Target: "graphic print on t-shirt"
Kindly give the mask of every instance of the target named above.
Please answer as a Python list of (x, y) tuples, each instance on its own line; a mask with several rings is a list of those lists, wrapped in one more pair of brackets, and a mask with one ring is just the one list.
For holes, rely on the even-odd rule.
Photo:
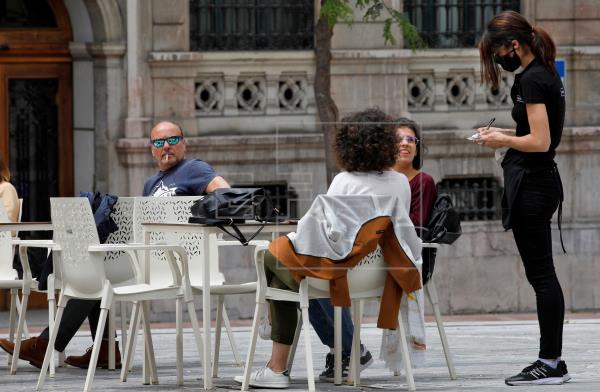
[(162, 180), (154, 187), (149, 196), (158, 197), (166, 197), (175, 196), (176, 194), (177, 187), (176, 186), (172, 187), (169, 187), (165, 185), (164, 184)]

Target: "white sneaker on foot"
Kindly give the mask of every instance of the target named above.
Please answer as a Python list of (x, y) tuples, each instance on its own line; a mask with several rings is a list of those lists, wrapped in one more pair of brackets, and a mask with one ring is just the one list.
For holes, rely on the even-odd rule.
[[(290, 381), (289, 373), (287, 370), (282, 372), (275, 372), (266, 366), (255, 371), (250, 374), (249, 386), (257, 388), (265, 388), (284, 389), (289, 387)], [(236, 376), (234, 379), (237, 383), (242, 384), (244, 380), (244, 376)]]

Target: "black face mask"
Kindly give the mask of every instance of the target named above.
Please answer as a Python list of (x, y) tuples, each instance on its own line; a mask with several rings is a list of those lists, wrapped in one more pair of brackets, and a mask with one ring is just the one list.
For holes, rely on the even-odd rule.
[[(494, 55), (494, 61), (499, 65), (506, 71), (513, 72), (521, 66), (521, 62), (519, 57), (516, 52), (516, 50), (513, 46), (513, 50), (502, 56)], [(509, 54), (513, 53), (512, 58)]]

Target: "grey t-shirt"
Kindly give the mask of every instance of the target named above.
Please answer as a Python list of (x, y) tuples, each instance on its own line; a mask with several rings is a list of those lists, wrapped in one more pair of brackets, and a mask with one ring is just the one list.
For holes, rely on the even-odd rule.
[(175, 166), (166, 171), (160, 171), (146, 181), (144, 185), (143, 196), (153, 196), (157, 197), (174, 196), (186, 196), (201, 195), (205, 193), (207, 185), (218, 175), (212, 167), (207, 163), (201, 160), (195, 159), (191, 160), (185, 159)]

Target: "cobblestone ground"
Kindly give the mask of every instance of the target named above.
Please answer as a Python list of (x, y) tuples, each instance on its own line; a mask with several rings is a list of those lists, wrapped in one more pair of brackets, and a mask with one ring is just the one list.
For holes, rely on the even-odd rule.
[[(501, 391), (505, 390), (532, 391), (600, 391), (600, 319), (581, 319), (568, 321), (565, 326), (564, 353), (573, 380), (563, 386), (509, 387), (503, 383), (504, 377), (511, 375), (536, 359), (538, 327), (536, 321), (448, 322), (446, 328), (459, 379), (453, 381), (449, 379), (435, 324), (427, 323), (428, 349), (424, 366), (415, 370), (415, 380), (418, 391)], [(155, 345), (160, 384), (153, 386), (142, 386), (140, 349), (136, 354), (135, 365), (127, 383), (120, 383), (117, 371), (97, 370), (93, 390), (126, 392), (137, 391), (196, 391), (202, 389), (201, 368), (190, 330), (185, 335), (184, 343), (185, 387), (175, 386), (175, 337), (173, 329), (156, 329), (153, 335)], [(401, 391), (407, 389), (404, 377), (393, 377), (379, 358), (381, 332), (372, 325), (363, 325), (362, 340), (372, 352), (376, 360), (374, 364), (362, 373), (363, 386), (359, 388), (344, 386), (335, 387), (327, 383), (317, 383), (318, 391), (388, 390)], [(21, 360), (18, 375), (9, 376), (4, 352), (0, 356), (0, 391), (34, 391), (38, 370)], [(75, 368), (58, 368), (55, 379), (47, 379), (44, 391), (81, 391), (83, 386), (86, 372)], [(240, 388), (232, 380), (235, 375), (241, 374), (241, 368), (236, 367), (226, 340), (222, 346), (222, 354), (219, 376), (214, 382), (216, 390), (235, 390)], [(306, 373), (302, 345), (300, 345), (292, 374), (293, 382), (291, 390), (306, 390)], [(84, 331), (77, 335), (67, 350), (69, 354), (81, 354), (92, 343), (88, 333)], [(321, 371), (327, 351), (313, 334), (313, 349), (316, 375)], [(241, 353), (245, 356), (250, 331), (248, 327), (235, 327), (235, 334)], [(264, 365), (270, 351), (270, 342), (259, 340), (255, 364)]]

